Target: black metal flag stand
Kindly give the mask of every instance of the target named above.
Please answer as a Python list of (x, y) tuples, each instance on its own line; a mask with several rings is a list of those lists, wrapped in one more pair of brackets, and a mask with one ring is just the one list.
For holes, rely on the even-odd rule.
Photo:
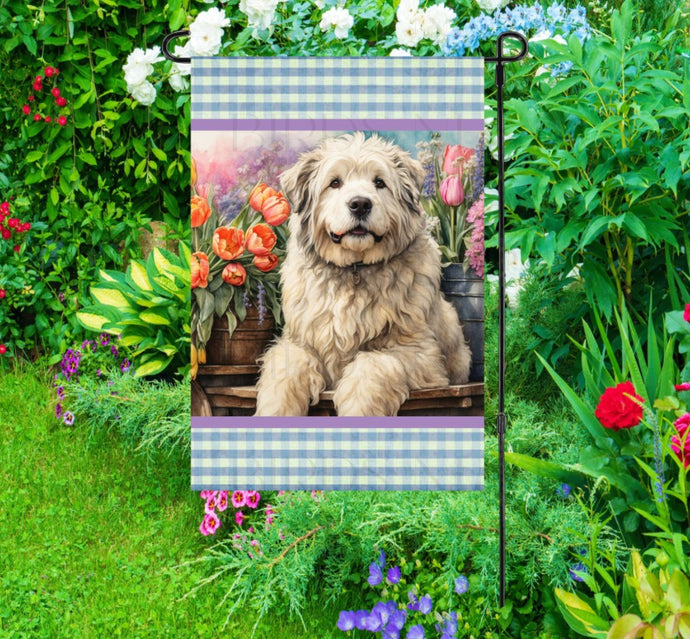
[[(505, 301), (506, 267), (505, 258), (504, 163), (504, 115), (503, 90), (505, 83), (505, 73), (504, 64), (521, 60), (526, 56), (528, 49), (527, 40), (523, 34), (513, 31), (500, 33), (497, 39), (497, 56), (484, 58), (486, 62), (495, 64), (495, 82), (497, 89), (498, 194), (498, 234), (499, 298), (498, 396), (497, 433), (498, 441), (499, 475), (499, 600), (501, 608), (505, 603), (506, 518), (505, 489), (505, 440), (507, 421), (505, 413), (505, 334), (506, 330)], [(169, 51), (169, 43), (176, 38), (189, 36), (189, 30), (179, 30), (165, 36), (162, 46), (163, 55), (172, 62), (189, 63), (190, 59), (177, 57)], [(506, 39), (520, 42), (520, 52), (510, 55), (505, 54), (503, 48)]]

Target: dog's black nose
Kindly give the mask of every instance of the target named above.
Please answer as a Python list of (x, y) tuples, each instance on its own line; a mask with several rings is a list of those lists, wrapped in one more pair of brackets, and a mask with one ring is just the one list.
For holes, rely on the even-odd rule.
[(371, 211), (372, 207), (372, 203), (370, 199), (365, 197), (356, 197), (349, 200), (348, 207), (353, 216), (359, 219), (363, 219), (367, 217)]

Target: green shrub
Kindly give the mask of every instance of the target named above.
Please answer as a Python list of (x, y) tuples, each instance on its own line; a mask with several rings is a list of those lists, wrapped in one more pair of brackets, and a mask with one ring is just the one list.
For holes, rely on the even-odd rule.
[(635, 34), (633, 26), (635, 7), (629, 0), (611, 15), (609, 35), (600, 32), (583, 45), (572, 35), (564, 45), (552, 40), (532, 45), (533, 59), (522, 72), (530, 76), (542, 65), (573, 65), (566, 74), (553, 79), (548, 72), (535, 77), (528, 99), (512, 99), (507, 102), (508, 167), (506, 199), (511, 215), (508, 245), (521, 247), (524, 255), (536, 253), (549, 265), (566, 273), (580, 262), (589, 302), (608, 318), (624, 299), (643, 312), (639, 302), (648, 298), (646, 289), (666, 290), (663, 247), (671, 247), (674, 259), (680, 256), (679, 233), (688, 223), (687, 201), (690, 197), (690, 137), (687, 126), (690, 109), (689, 81), (680, 71), (682, 58), (677, 50), (685, 35), (679, 30), (680, 8), (664, 30)]

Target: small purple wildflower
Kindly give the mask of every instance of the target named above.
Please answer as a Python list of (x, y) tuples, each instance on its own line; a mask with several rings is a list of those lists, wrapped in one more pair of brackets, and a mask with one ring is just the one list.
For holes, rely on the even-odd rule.
[(338, 629), (345, 632), (351, 630), (355, 627), (356, 613), (353, 611), (341, 611), (336, 625)]
[(420, 598), (419, 602), (419, 606), (418, 610), (423, 614), (428, 614), (431, 612), (433, 605), (431, 595), (427, 594)]
[(66, 425), (71, 426), (74, 424), (75, 417), (73, 413), (69, 411), (66, 411), (63, 416), (63, 420)]
[(65, 295), (63, 292), (59, 292), (58, 294), (58, 298), (61, 303), (64, 303), (65, 299)]
[(425, 634), (423, 626), (420, 624), (415, 625), (409, 628), (406, 635), (406, 639), (425, 639)]
[(113, 357), (117, 358), (119, 356), (119, 352), (116, 346), (112, 344), (111, 348), (111, 352), (113, 356)]
[(120, 368), (122, 373), (126, 373), (130, 370), (131, 364), (128, 359), (124, 359), (121, 364)]
[(569, 484), (563, 483), (558, 487), (557, 492), (559, 496), (563, 498), (567, 498), (570, 494), (571, 492), (571, 488)]
[(574, 581), (579, 582), (584, 582), (584, 578), (577, 573), (584, 573), (587, 571), (586, 568), (582, 562), (578, 562), (572, 566), (569, 572), (570, 576)]
[(382, 570), (378, 563), (372, 563), (369, 567), (370, 574), (367, 580), (370, 585), (373, 586), (379, 585), (383, 579)]
[(100, 368), (96, 370), (96, 376), (99, 377), (102, 375), (102, 372)]
[(392, 584), (396, 584), (400, 582), (401, 576), (401, 569), (397, 566), (396, 566), (389, 569), (387, 573), (387, 580)]
[(469, 583), (467, 577), (460, 575), (455, 581), (455, 587), (454, 589), (457, 594), (463, 594), (468, 591), (469, 587)]
[(106, 333), (101, 333), (99, 337), (99, 339), (101, 346), (107, 346), (109, 343), (109, 335)]
[(80, 348), (83, 351), (87, 350), (90, 346), (91, 345), (91, 341), (89, 340), (84, 340), (81, 344)]
[(55, 414), (58, 419), (62, 416), (63, 410), (62, 404), (58, 402), (55, 407)]
[(59, 386), (56, 390), (56, 395), (59, 400), (63, 400), (65, 397), (65, 390), (63, 386)]

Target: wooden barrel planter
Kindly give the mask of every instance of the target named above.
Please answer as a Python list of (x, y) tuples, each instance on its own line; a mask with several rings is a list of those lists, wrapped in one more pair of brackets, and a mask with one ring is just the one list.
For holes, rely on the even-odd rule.
[(265, 312), (265, 317), (261, 318), (258, 309), (252, 305), (247, 308), (247, 317), (238, 324), (231, 338), (228, 331), (227, 317), (215, 318), (210, 338), (206, 345), (206, 363), (210, 365), (255, 365), (257, 359), (264, 351), (274, 336), (274, 323), (270, 312)]
[(441, 290), (454, 307), (462, 324), (465, 337), (469, 344), (472, 355), (472, 364), (470, 372), (470, 382), (484, 382), (484, 281), (470, 269), (465, 269), (462, 264), (453, 263), (442, 268)]

